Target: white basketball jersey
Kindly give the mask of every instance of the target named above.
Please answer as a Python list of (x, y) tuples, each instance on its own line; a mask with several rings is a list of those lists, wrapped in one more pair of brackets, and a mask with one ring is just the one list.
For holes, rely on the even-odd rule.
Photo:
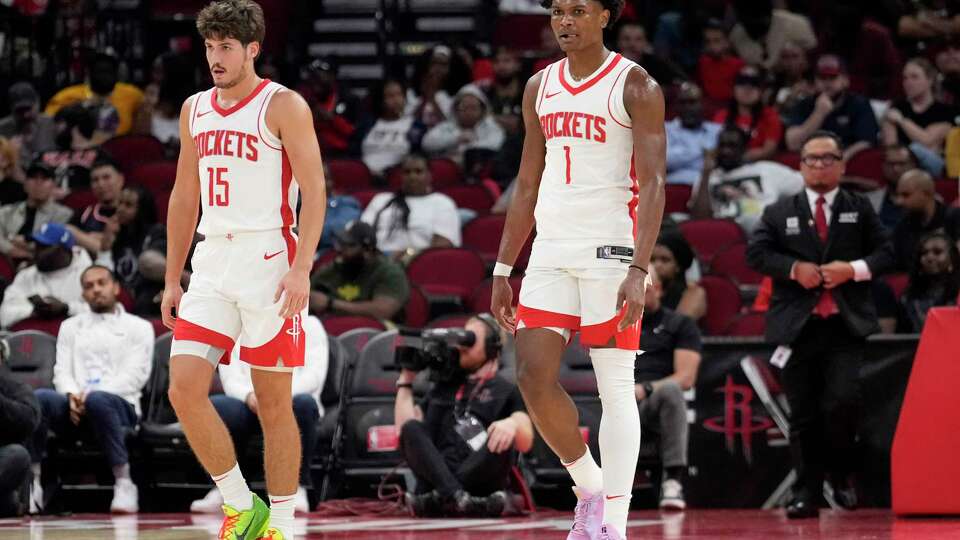
[(196, 94), (192, 102), (189, 128), (198, 152), (201, 195), (201, 218), (197, 231), (206, 236), (220, 236), (232, 233), (270, 230), (295, 226), (295, 210), (298, 199), (298, 185), (293, 176), (288, 158), (280, 140), (267, 128), (265, 117), (271, 98), (285, 87), (265, 79), (245, 98), (229, 109), (225, 109), (218, 104), (216, 88)]
[(638, 187), (635, 178), (631, 121), (623, 102), (624, 86), (629, 70), (638, 65), (612, 51), (596, 71), (579, 83), (574, 82), (565, 58), (544, 68), (535, 108), (546, 140), (546, 159), (535, 210), (536, 236), (529, 266), (572, 268), (623, 265), (619, 260), (597, 258), (597, 248), (612, 245), (632, 248), (634, 244)]

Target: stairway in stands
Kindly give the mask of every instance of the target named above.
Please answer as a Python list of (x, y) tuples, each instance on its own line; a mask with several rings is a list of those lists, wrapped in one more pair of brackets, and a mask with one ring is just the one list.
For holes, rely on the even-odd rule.
[[(324, 0), (316, 3), (311, 14), (314, 20), (312, 30), (308, 35), (306, 52), (308, 58), (325, 57), (339, 65), (339, 81), (357, 95), (365, 95), (369, 85), (385, 76), (385, 66), (400, 62), (408, 65), (427, 48), (439, 42), (456, 42), (471, 43), (486, 52), (490, 44), (476, 38), (488, 17), (484, 17), (485, 0)], [(481, 32), (485, 37), (490, 33)]]

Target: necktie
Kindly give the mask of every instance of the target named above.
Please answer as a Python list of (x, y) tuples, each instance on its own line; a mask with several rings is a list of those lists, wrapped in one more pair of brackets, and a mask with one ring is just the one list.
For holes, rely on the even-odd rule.
[[(824, 206), (826, 202), (825, 197), (821, 196), (816, 200), (815, 223), (818, 235), (822, 243), (826, 244), (828, 236), (828, 226)], [(832, 297), (831, 291), (824, 289), (813, 311), (817, 315), (824, 318), (834, 314), (838, 313), (838, 309)]]

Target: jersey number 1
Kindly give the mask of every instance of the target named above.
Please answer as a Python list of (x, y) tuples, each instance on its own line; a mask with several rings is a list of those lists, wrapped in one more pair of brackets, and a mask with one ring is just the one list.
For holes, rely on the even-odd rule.
[[(209, 180), (208, 187), (208, 206), (229, 206), (229, 183), (222, 175), (229, 170), (226, 168), (216, 168), (208, 167)], [(220, 186), (223, 190), (217, 190)]]
[(571, 146), (563, 146), (564, 151), (565, 155), (566, 167), (566, 185), (571, 183)]

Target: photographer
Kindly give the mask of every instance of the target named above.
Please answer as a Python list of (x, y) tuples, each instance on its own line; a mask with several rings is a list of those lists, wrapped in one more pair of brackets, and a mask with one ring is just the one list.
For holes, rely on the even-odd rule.
[[(511, 469), (516, 460), (516, 451), (527, 452), (533, 444), (533, 426), (524, 409), (518, 387), (498, 375), (501, 341), (498, 326), (487, 313), (468, 320), (457, 347), (445, 355), (425, 353), (426, 359), (415, 365), (399, 360), (403, 369), (397, 383), (398, 390), (395, 406), (395, 424), (400, 434), (400, 452), (417, 478), (417, 494), (407, 494), (407, 501), (412, 513), (418, 516), (453, 515), (500, 515), (508, 501), (502, 490), (506, 487)], [(417, 372), (410, 367), (421, 368), (431, 366), (431, 379), (437, 383), (418, 405), (414, 401), (412, 387)], [(423, 342), (428, 345), (431, 338), (425, 337)]]

